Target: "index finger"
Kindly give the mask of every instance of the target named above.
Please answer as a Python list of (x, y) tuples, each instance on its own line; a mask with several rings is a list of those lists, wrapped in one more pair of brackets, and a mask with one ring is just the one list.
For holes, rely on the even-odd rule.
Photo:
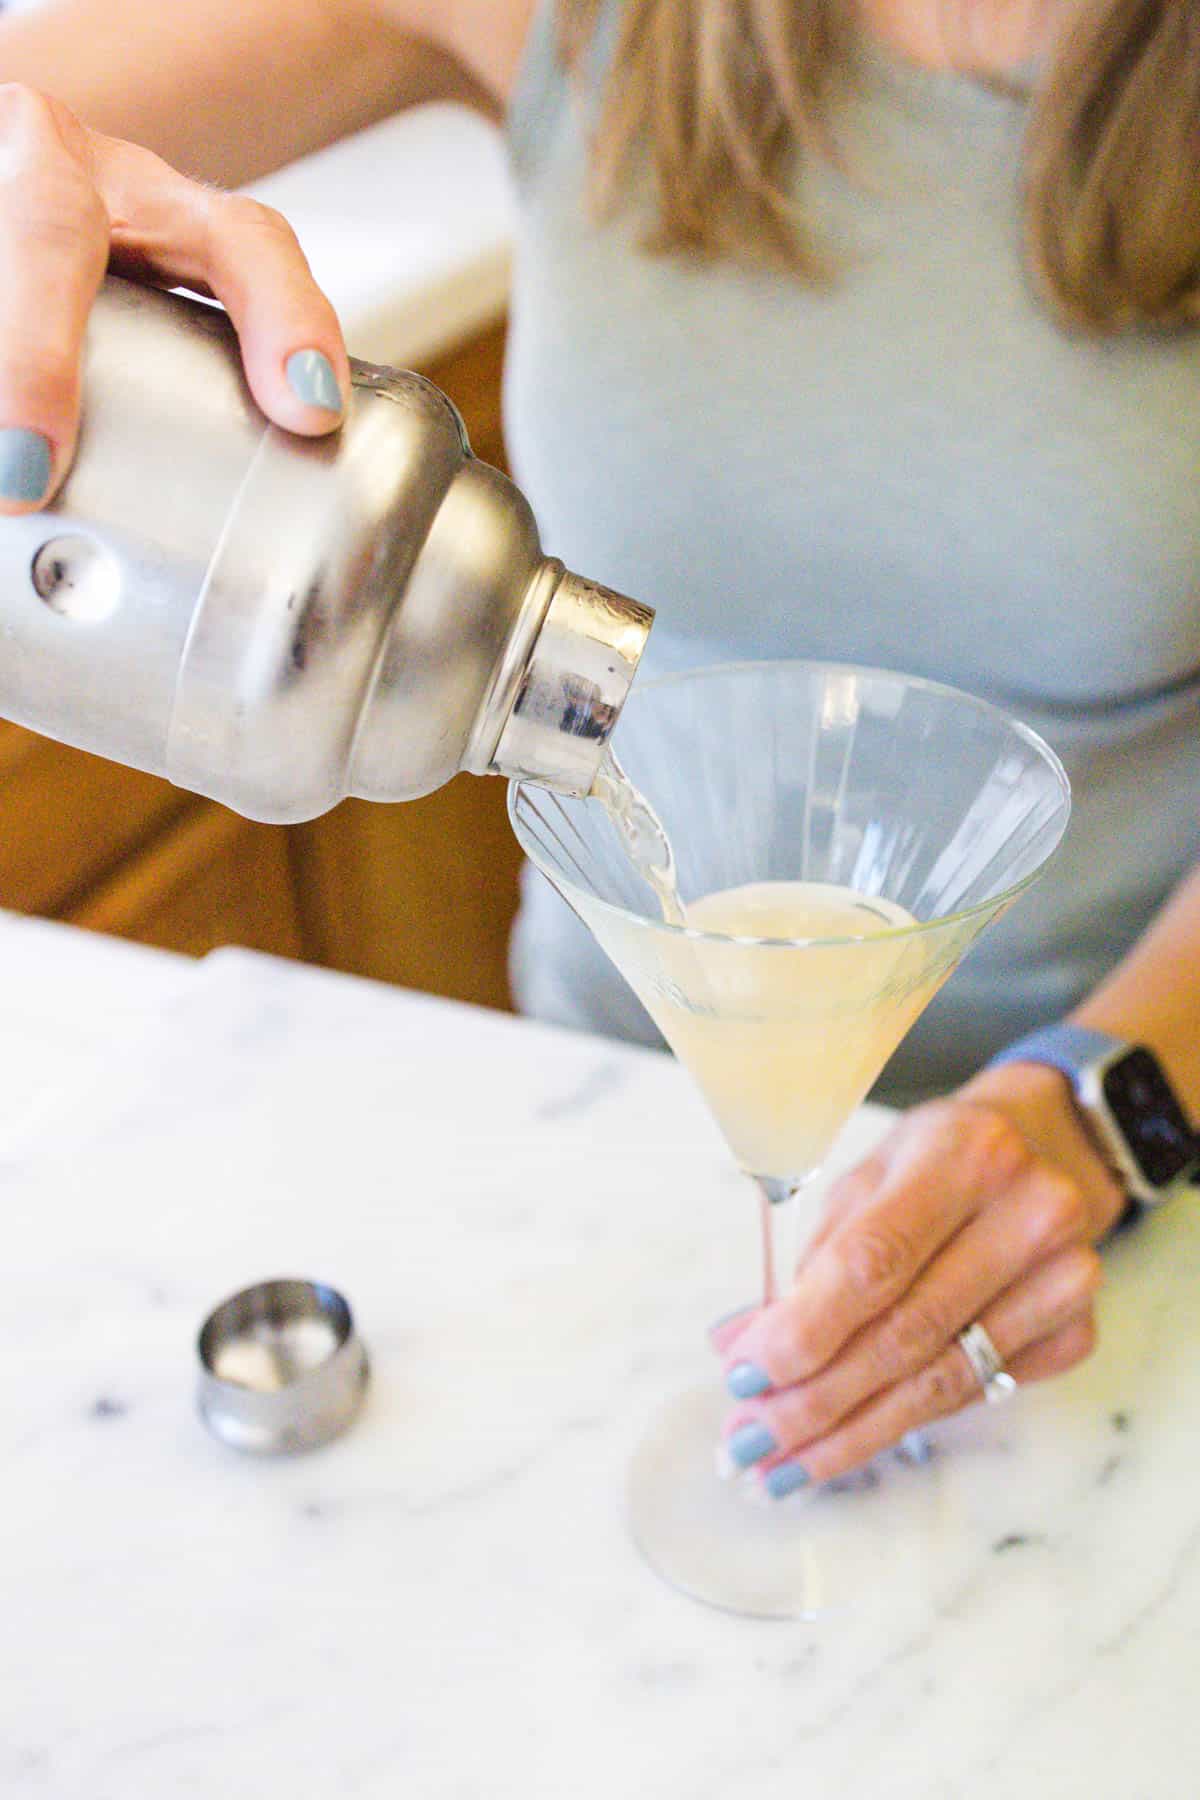
[(187, 285), (220, 299), (236, 328), (248, 383), (259, 406), (277, 425), (304, 435), (326, 434), (340, 423), (350, 386), (349, 360), (335, 310), (316, 282), (293, 229), (280, 214), (246, 196), (221, 192), (191, 181), (142, 147), (92, 134), (91, 150), (98, 188), (112, 218), (112, 265), (119, 272), (169, 285)]
[(108, 253), (109, 222), (101, 199), (63, 138), (63, 123), (51, 102), (21, 87), (0, 85), (0, 512), (29, 511), (49, 498), (69, 464), (77, 433), (81, 349), (87, 316), (103, 276)]
[(842, 1220), (801, 1269), (793, 1291), (759, 1315), (725, 1349), (727, 1381), (739, 1398), (808, 1379), (824, 1368), (856, 1333), (896, 1304), (938, 1253), (998, 1188), (1016, 1179), (1033, 1155), (1021, 1132), (1003, 1115), (972, 1104), (938, 1104), (911, 1113), (896, 1137), (873, 1196)]

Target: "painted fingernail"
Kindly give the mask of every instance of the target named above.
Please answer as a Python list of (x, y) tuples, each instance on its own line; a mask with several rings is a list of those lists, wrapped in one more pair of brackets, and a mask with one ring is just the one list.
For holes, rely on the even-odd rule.
[(7, 428), (0, 431), (0, 496), (9, 501), (30, 502), (40, 500), (45, 494), (49, 485), (52, 467), (51, 447), (47, 439), (37, 432), (24, 428)]
[(768, 1391), (772, 1385), (771, 1379), (764, 1369), (752, 1362), (744, 1361), (732, 1365), (726, 1376), (727, 1389), (733, 1397), (741, 1399), (754, 1398)]
[(809, 1484), (809, 1476), (798, 1462), (789, 1461), (777, 1465), (765, 1475), (763, 1484), (773, 1499), (779, 1500), (784, 1498)]
[(928, 1464), (933, 1458), (933, 1447), (928, 1437), (922, 1430), (914, 1429), (905, 1434), (897, 1446), (897, 1455), (903, 1460), (913, 1465), (922, 1466)]
[(750, 1422), (729, 1435), (725, 1442), (729, 1455), (738, 1467), (744, 1469), (777, 1450), (778, 1446), (773, 1434), (762, 1423)]
[(286, 363), (287, 379), (294, 393), (305, 404), (328, 412), (339, 413), (343, 410), (343, 399), (332, 364), (324, 354), (314, 350), (302, 350), (291, 354)]

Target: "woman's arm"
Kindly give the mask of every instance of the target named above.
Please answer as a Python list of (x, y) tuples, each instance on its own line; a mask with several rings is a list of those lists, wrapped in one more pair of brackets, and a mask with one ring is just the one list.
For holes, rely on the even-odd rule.
[(0, 20), (0, 514), (29, 511), (52, 499), (72, 459), (78, 429), (82, 349), (89, 310), (106, 270), (213, 294), (225, 304), (238, 331), (250, 389), (267, 415), (285, 428), (316, 435), (336, 429), (350, 377), (342, 334), (287, 222), (269, 209), (213, 185), (241, 183), (414, 101), (455, 93), (502, 105), (517, 65), (533, 0), (287, 0), (170, 0), (54, 0), (33, 12)]
[(1158, 1055), (1196, 1125), (1200, 1128), (1200, 870), (1199, 866), (1176, 891), (1138, 943), (1107, 980), (1072, 1014), (1076, 1023), (1134, 1042), (1146, 1043)]
[(519, 52), (529, 8), (527, 0), (287, 0), (97, 0), (52, 0), (37, 9), (0, 19), (0, 79), (52, 93), (95, 131), (143, 145), (192, 177), (234, 187), (417, 101), (455, 97), (482, 103), (503, 98)]

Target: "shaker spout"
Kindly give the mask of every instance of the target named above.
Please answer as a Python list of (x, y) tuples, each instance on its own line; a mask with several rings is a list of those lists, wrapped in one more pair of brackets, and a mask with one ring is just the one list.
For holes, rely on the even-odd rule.
[(515, 696), (487, 767), (489, 771), (574, 795), (589, 793), (639, 664), (654, 617), (653, 609), (564, 569), (517, 681)]

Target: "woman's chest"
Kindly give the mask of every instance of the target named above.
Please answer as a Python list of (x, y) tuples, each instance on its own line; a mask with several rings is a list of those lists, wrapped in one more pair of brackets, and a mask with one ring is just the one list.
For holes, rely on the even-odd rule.
[(515, 465), (554, 550), (659, 606), (666, 627), (769, 654), (800, 651), (922, 666), (956, 679), (1082, 703), (1145, 691), (1200, 669), (1200, 337), (1117, 343), (1074, 342), (1053, 328), (1028, 297), (1017, 265), (989, 267), (979, 242), (911, 241), (879, 266), (849, 270), (827, 296), (774, 281), (692, 270), (640, 254), (615, 230), (577, 234), (552, 247), (527, 239), (519, 264), (508, 382), (508, 419)]

